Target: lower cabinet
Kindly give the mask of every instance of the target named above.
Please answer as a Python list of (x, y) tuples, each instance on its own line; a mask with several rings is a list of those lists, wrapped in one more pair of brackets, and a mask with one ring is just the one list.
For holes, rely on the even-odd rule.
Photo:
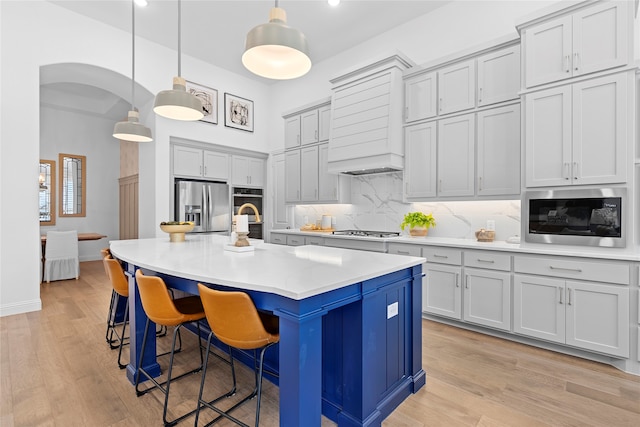
[(423, 311), (429, 313), (458, 320), (462, 320), (462, 289), (461, 285), (462, 275), (462, 251), (454, 249), (434, 247), (423, 247), (421, 255), (427, 259), (425, 274), (423, 293)]
[[(625, 283), (613, 284), (619, 278), (629, 277), (629, 266), (624, 264), (600, 263), (589, 261), (553, 261), (549, 259), (549, 269), (558, 273), (551, 277), (526, 274), (514, 274), (514, 332), (520, 334), (610, 355), (629, 358), (629, 343), (630, 289)], [(601, 271), (609, 269), (611, 274), (609, 283), (576, 280), (591, 268)], [(521, 269), (526, 269), (545, 261), (531, 257), (533, 262)], [(516, 262), (515, 267), (517, 272), (523, 262)]]
[(464, 298), (463, 317), (465, 321), (508, 331), (511, 331), (511, 273), (470, 268), (465, 268), (464, 275)]

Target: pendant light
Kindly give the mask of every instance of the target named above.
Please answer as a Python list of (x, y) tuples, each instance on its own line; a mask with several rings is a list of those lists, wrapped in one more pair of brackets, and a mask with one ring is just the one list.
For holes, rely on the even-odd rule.
[(173, 78), (173, 89), (161, 91), (155, 98), (154, 111), (158, 115), (175, 120), (190, 121), (201, 120), (204, 116), (201, 99), (186, 91), (186, 82), (181, 76), (181, 1), (178, 0), (178, 76)]
[(275, 0), (275, 7), (271, 9), (268, 23), (259, 25), (250, 30), (246, 37), (245, 44), (245, 51), (242, 57), (242, 64), (253, 73), (266, 78), (282, 80), (295, 78), (305, 75), (311, 68), (311, 61), (306, 38), (302, 32), (286, 25), (286, 12), (278, 6), (278, 0)]
[(119, 122), (114, 126), (113, 136), (118, 139), (135, 142), (148, 142), (152, 141), (152, 135), (150, 129), (139, 122), (139, 113), (135, 106), (135, 8), (134, 1), (132, 0), (132, 72), (131, 83), (132, 81), (131, 109), (128, 113), (128, 120)]

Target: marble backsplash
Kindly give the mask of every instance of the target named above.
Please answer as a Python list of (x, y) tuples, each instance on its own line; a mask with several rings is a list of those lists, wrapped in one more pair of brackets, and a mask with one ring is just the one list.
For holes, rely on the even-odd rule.
[(504, 240), (511, 236), (520, 234), (521, 215), (520, 200), (437, 202), (403, 203), (402, 198), (402, 173), (384, 174), (352, 177), (351, 190), (351, 204), (305, 205), (297, 205), (294, 210), (294, 229), (304, 225), (305, 217), (310, 222), (314, 222), (325, 214), (335, 217), (335, 229), (354, 229), (384, 231), (400, 231), (400, 224), (406, 212), (419, 211), (433, 214), (436, 220), (436, 227), (429, 229), (429, 236), (474, 239), (476, 230), (486, 227), (487, 220), (495, 220), (496, 240)]

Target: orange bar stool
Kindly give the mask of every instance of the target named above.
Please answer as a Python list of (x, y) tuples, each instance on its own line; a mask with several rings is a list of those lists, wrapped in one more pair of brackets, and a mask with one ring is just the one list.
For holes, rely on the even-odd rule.
[[(167, 414), (169, 395), (171, 382), (202, 370), (203, 364), (202, 346), (200, 334), (200, 321), (206, 317), (200, 297), (194, 295), (173, 300), (171, 295), (162, 278), (154, 276), (145, 276), (141, 270), (136, 270), (136, 279), (143, 308), (148, 318), (145, 327), (141, 353), (135, 378), (136, 395), (140, 396), (156, 388), (162, 391), (165, 395), (163, 413), (163, 421), (165, 426), (172, 426), (194, 413), (195, 409), (170, 421), (167, 420)], [(142, 368), (142, 363), (149, 327), (152, 321), (159, 325), (168, 327), (173, 326), (174, 330), (166, 381), (160, 383)], [(183, 324), (195, 322), (197, 326), (199, 343), (200, 363), (198, 367), (174, 377), (172, 375), (174, 356), (176, 352), (176, 341), (179, 336), (180, 330)], [(141, 373), (154, 384), (143, 391), (139, 388)]]
[[(206, 426), (213, 424), (222, 417), (229, 419), (239, 425), (249, 427), (245, 423), (230, 415), (230, 412), (257, 395), (255, 422), (255, 427), (259, 425), (260, 404), (265, 350), (279, 342), (279, 317), (270, 314), (259, 312), (248, 294), (242, 292), (214, 290), (198, 283), (199, 292), (211, 331), (208, 337), (197, 407), (196, 412), (195, 425), (197, 426), (201, 408), (207, 407), (220, 415)], [(234, 372), (233, 363), (232, 349), (254, 350), (254, 364), (256, 357), (256, 351), (260, 349), (259, 362), (255, 370), (255, 387), (252, 393), (226, 411), (212, 405), (225, 396), (221, 396), (209, 402), (203, 400), (203, 391), (205, 382), (208, 358), (213, 335), (222, 342), (230, 346), (232, 372)], [(235, 374), (234, 376), (234, 390), (235, 388)]]
[[(120, 334), (116, 331), (115, 314), (111, 314), (113, 310), (113, 306), (117, 304), (118, 298), (123, 297), (127, 298), (129, 294), (128, 289), (128, 281), (121, 265), (117, 260), (112, 258), (110, 254), (103, 258), (103, 263), (108, 275), (113, 288), (113, 292), (115, 295), (115, 299), (112, 295), (112, 301), (110, 309), (110, 318), (108, 323), (111, 333), (107, 339), (112, 349), (119, 348), (118, 361), (118, 365), (121, 370), (127, 366), (121, 362), (122, 350), (125, 343), (125, 332), (128, 321), (128, 316), (129, 304), (126, 304), (124, 315), (122, 322), (122, 330)], [(117, 347), (114, 346), (113, 342), (119, 342)], [(113, 339), (114, 334), (117, 338)]]

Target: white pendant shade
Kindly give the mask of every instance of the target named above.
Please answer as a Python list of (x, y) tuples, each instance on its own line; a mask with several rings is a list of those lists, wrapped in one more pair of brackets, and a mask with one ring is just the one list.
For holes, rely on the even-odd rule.
[(275, 7), (271, 9), (269, 22), (255, 27), (247, 34), (245, 44), (245, 51), (242, 57), (243, 65), (250, 71), (257, 75), (267, 78), (280, 80), (297, 78), (307, 73), (311, 68), (311, 61), (306, 38), (302, 32), (286, 25), (286, 13), (282, 8)]
[(161, 91), (156, 95), (154, 107), (154, 112), (159, 115), (171, 119), (185, 121), (194, 121), (202, 119), (204, 116), (201, 99), (186, 91), (186, 81), (180, 77), (174, 77), (173, 82), (173, 89)]
[(117, 139), (134, 142), (148, 142), (152, 141), (152, 137), (151, 130), (147, 127), (139, 123), (139, 113), (136, 111), (128, 111), (128, 120), (119, 122), (114, 127), (113, 136)]

